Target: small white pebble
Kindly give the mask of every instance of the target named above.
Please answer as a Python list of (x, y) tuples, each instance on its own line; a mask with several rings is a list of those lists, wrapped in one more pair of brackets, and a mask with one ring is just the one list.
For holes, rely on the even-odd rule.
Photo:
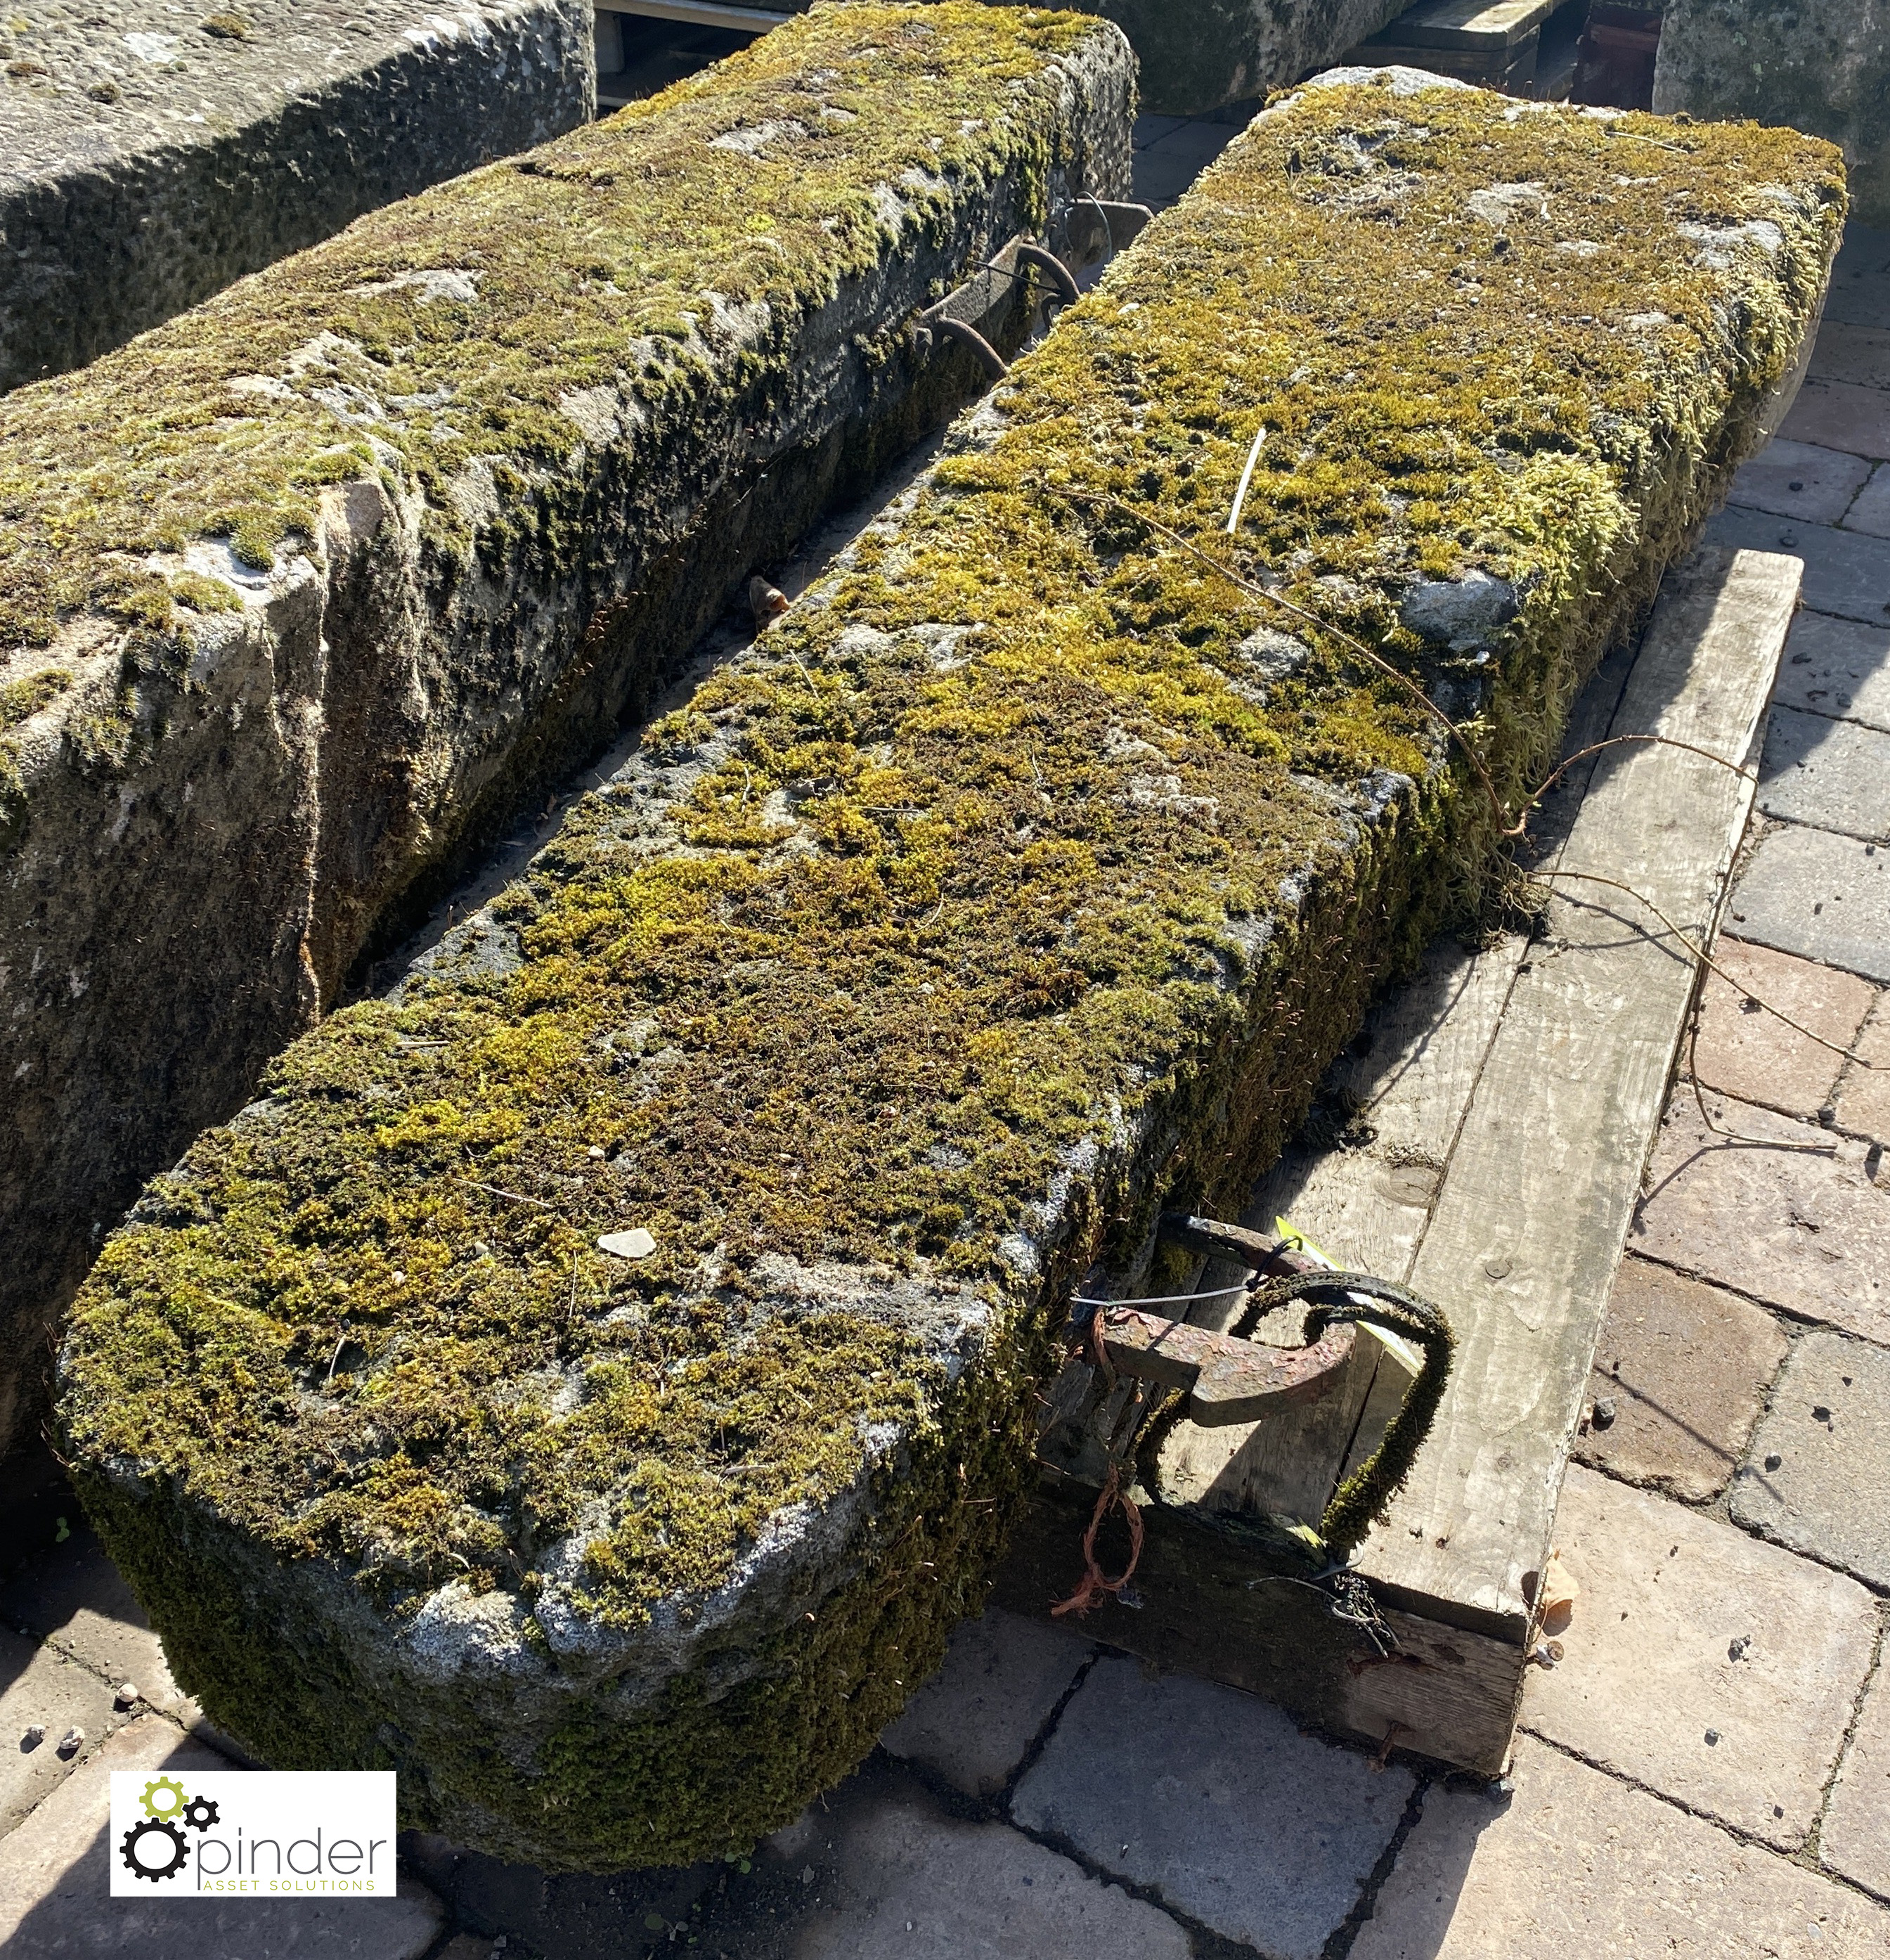
[(46, 1731), (43, 1725), (36, 1723), (27, 1726), (21, 1739), (23, 1749), (30, 1750), (37, 1748), (44, 1740)]
[(587, 1156), (592, 1160), (602, 1160), (605, 1155), (605, 1151), (602, 1147), (592, 1146), (588, 1147)]
[(139, 1693), (135, 1684), (127, 1681), (120, 1684), (116, 1691), (116, 1698), (118, 1704), (122, 1707), (129, 1707), (140, 1700)]
[(75, 1726), (69, 1729), (57, 1746), (59, 1753), (62, 1755), (69, 1755), (76, 1752), (85, 1741), (85, 1731), (81, 1728)]
[(628, 1259), (641, 1259), (651, 1255), (656, 1249), (656, 1240), (646, 1230), (639, 1227), (621, 1232), (600, 1236), (596, 1242), (600, 1249), (616, 1257)]

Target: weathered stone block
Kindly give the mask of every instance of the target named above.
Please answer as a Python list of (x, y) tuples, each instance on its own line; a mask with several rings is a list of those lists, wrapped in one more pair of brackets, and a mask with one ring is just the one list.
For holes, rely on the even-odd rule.
[[(983, 384), (970, 354), (944, 341), (923, 355), (904, 333), (907, 320), (1023, 230), (1057, 223), (1079, 192), (1107, 197), (1126, 187), (1133, 60), (1117, 30), (1086, 18), (957, 6), (822, 9), (658, 100), (370, 217), (84, 371), (0, 401), (0, 1446), (31, 1420), (18, 1380), (44, 1373), (48, 1327), (138, 1182), (249, 1096), (262, 1061), (333, 1001), (370, 936), (424, 904), (463, 854), (641, 708), (742, 580)], [(988, 331), (1014, 345), (1031, 310), (1018, 284), (994, 280)]]
[(1853, 209), (1866, 226), (1890, 226), (1890, 122), (1884, 111), (1890, 84), (1890, 17), (1879, 0), (1668, 0), (1662, 23), (1653, 103), (1658, 111), (1714, 119), (1752, 118), (1765, 123), (1790, 125), (1840, 143), (1846, 153)]
[[(674, 1860), (753, 1841), (859, 1759), (970, 1612), (1031, 1476), (1038, 1382), (1053, 1367), (1069, 1285), (1101, 1253), (1130, 1264), (1161, 1201), (1231, 1207), (1278, 1150), (1375, 987), (1475, 896), (1498, 817), (1453, 742), (1355, 641), (1450, 704), (1504, 798), (1536, 778), (1575, 687), (1760, 435), (1769, 393), (1791, 369), (1835, 238), (1835, 152), (1787, 133), (1647, 126), (1686, 148), (1673, 193), (1729, 215), (1710, 235), (1622, 180), (1616, 123), (1377, 70), (1270, 109), (961, 426), (936, 466), (781, 621), (661, 721), (502, 899), (460, 925), (389, 998), (347, 1008), (287, 1052), (260, 1101), (157, 1183), (94, 1274), (66, 1350), (66, 1445), (93, 1510), (206, 1710), (272, 1762), (396, 1761), (412, 1818), (498, 1854), (577, 1866)], [(1271, 431), (1231, 538), (1228, 514), (1259, 428)]]
[(589, 119), (596, 103), (591, 8), (578, 0), (472, 0), (449, 15), (405, 0), (311, 7), (293, 0), (244, 0), (232, 8), (188, 14), (146, 0), (100, 12), (56, 2), (0, 24), (0, 389), (75, 368), (195, 304), (240, 276), (333, 234), (364, 212), (561, 133)]

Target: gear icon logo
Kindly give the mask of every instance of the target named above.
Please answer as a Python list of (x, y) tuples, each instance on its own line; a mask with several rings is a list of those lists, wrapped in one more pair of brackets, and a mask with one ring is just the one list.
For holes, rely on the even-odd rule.
[(123, 1863), (135, 1876), (159, 1883), (183, 1868), (188, 1857), (186, 1841), (176, 1825), (166, 1818), (147, 1817), (129, 1828), (122, 1840), (121, 1854)]
[(140, 1802), (148, 1818), (168, 1822), (174, 1822), (185, 1809), (186, 1793), (181, 1784), (170, 1777), (160, 1777), (146, 1784)]
[(198, 1832), (202, 1833), (219, 1821), (219, 1807), (214, 1799), (200, 1796), (191, 1798), (185, 1806), (183, 1812), (183, 1820)]

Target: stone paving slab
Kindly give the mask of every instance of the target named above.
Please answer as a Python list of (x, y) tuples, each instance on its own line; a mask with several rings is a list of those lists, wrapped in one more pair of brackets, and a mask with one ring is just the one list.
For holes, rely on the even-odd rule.
[(1890, 734), (1854, 723), (1780, 706), (1771, 715), (1765, 746), (1758, 805), (1766, 814), (1880, 842), (1890, 830)]
[(1880, 329), (1890, 322), (1890, 231), (1863, 227), (1853, 222), (1848, 225), (1828, 294), (1823, 315), (1824, 325), (1856, 325)]
[(1836, 833), (1787, 823), (1766, 834), (1731, 896), (1727, 921), (1743, 937), (1884, 982), (1890, 982), (1890, 851)]
[(394, 1901), (240, 1899), (213, 1903), (114, 1898), (109, 1895), (110, 1777), (112, 1770), (227, 1771), (227, 1761), (183, 1736), (163, 1718), (148, 1715), (120, 1729), (5, 1841), (5, 1857), (0, 1860), (0, 1949), (9, 1960), (78, 1960), (107, 1955), (126, 1960), (417, 1960), (439, 1936), (443, 1915), (437, 1900), (404, 1876)]
[(130, 1682), (147, 1706), (173, 1713), (185, 1711), (190, 1704), (170, 1673), (160, 1640), (132, 1592), (91, 1531), (75, 1513), (69, 1538), (41, 1552), (0, 1590), (0, 1621), (38, 1634), (113, 1685)]
[(1531, 1670), (1523, 1690), (1522, 1726), (1593, 1763), (1784, 1850), (1795, 1850), (1810, 1832), (1872, 1660), (1878, 1631), (1876, 1603), (1861, 1586), (1660, 1497), (1627, 1488), (1578, 1465), (1569, 1469), (1556, 1522), (1560, 1554), (1582, 1589), (1557, 1666)]
[(1882, 625), (1890, 614), (1890, 542), (1828, 527), (1784, 520), (1761, 512), (1731, 506), (1711, 520), (1704, 530), (1705, 541), (1730, 547), (1796, 554), (1805, 562), (1803, 603), (1812, 609)]
[(1879, 388), (1815, 376), (1806, 380), (1780, 428), (1779, 435), (1795, 443), (1816, 444), (1879, 461), (1890, 456), (1890, 393)]
[[(945, 1815), (909, 1782), (889, 1789), (869, 1777), (773, 1840), (770, 1849), (790, 1865), (805, 1857), (802, 1872), (811, 1909), (782, 1949), (795, 1960), (1187, 1960), (1190, 1943), (1183, 1930), (1158, 1908), (1085, 1873), (1076, 1863), (1002, 1825), (964, 1822)], [(701, 1936), (706, 1946), (727, 1946), (743, 1960), (761, 1960), (774, 1943), (759, 1927), (710, 1924)]]
[(1833, 1790), (1820, 1834), (1819, 1854), (1825, 1865), (1883, 1896), (1890, 1897), (1890, 1662), (1881, 1662), (1869, 1686)]
[[(1732, 1294), (1631, 1255), (1621, 1264), (1591, 1374), (1589, 1395), (1596, 1412), (1594, 1425), (1577, 1443), (1574, 1455), (1583, 1462), (1691, 1503), (1715, 1497), (1730, 1478), (1764, 1405), (1765, 1393), (1786, 1353), (1787, 1338), (1770, 1315)], [(1612, 1408), (1612, 1420), (1603, 1426), (1603, 1408)]]
[(1890, 1006), (1882, 1001), (1865, 1025), (1856, 1046), (1856, 1058), (1846, 1064), (1836, 1094), (1837, 1122), (1839, 1128), (1857, 1133), (1879, 1142), (1890, 1143)]
[(1817, 1330), (1795, 1341), (1770, 1406), (1733, 1480), (1730, 1506), (1732, 1517), (1790, 1548), (1854, 1573), (1878, 1588), (1890, 1589), (1890, 1352), (1866, 1342)]
[(953, 1632), (942, 1671), (916, 1693), (879, 1739), (888, 1753), (931, 1768), (968, 1796), (986, 1796), (1001, 1790), (1095, 1649), (1072, 1631), (991, 1608), (979, 1620), (962, 1622)]
[(1879, 465), (1844, 518), (1844, 527), (1879, 537), (1890, 537), (1890, 464)]
[(1704, 977), (1699, 1027), (1691, 1059), (1701, 1083), (1747, 1101), (1759, 1102), (1789, 1115), (1812, 1118), (1827, 1106), (1842, 1065), (1842, 1057), (1755, 1004), (1757, 996), (1842, 1049), (1851, 1045), (1877, 998), (1876, 989), (1856, 975), (1730, 937), (1721, 937), (1713, 950), (1717, 967)]
[(1777, 438), (1737, 473), (1727, 500), (1733, 504), (1815, 523), (1838, 524), (1872, 473), (1869, 461), (1836, 448)]
[(1425, 1794), (1422, 1815), (1352, 1949), (1348, 1960), (1880, 1960), (1890, 1946), (1890, 1913), (1859, 1895), (1528, 1739), (1518, 1739), (1513, 1800), (1499, 1807), (1485, 1793), (1434, 1785)]
[(1809, 369), (1811, 377), (1881, 388), (1890, 388), (1890, 329), (1879, 322), (1857, 326), (1834, 320), (1828, 313), (1821, 327)]
[(1375, 1772), (1367, 1758), (1304, 1736), (1281, 1710), (1225, 1687), (1183, 1676), (1151, 1680), (1136, 1662), (1111, 1657), (1098, 1662), (1066, 1708), (1046, 1749), (1021, 1783), (1012, 1807), (1018, 1823), (1070, 1844), (1091, 1864), (1156, 1892), (1165, 1902), (1221, 1933), (1282, 1960), (1312, 1960), (1350, 1911), (1399, 1822), (1415, 1780), (1402, 1766)]
[(1159, 210), (1172, 204), (1186, 191), (1202, 169), (1217, 156), (1239, 132), (1239, 126), (1192, 119), (1174, 119), (1174, 126), (1145, 145), (1137, 143), (1132, 161), (1134, 198)]
[(535, 1960), (639, 1960), (668, 1943), (672, 1927), (700, 1927), (706, 1913), (730, 1893), (748, 1889), (739, 1866), (719, 1860), (694, 1866), (603, 1875), (547, 1872), (538, 1866), (507, 1863), (459, 1848), (433, 1834), (409, 1831), (399, 1840), (402, 1886), (411, 1875), (440, 1898), (453, 1923), (484, 1933), (488, 1954), (496, 1936)]
[[(1649, 1169), (1647, 1193), (1629, 1238), (1629, 1249), (1741, 1292), (1806, 1319), (1835, 1323), (1872, 1339), (1890, 1338), (1890, 1193), (1873, 1185), (1866, 1169), (1868, 1147), (1729, 1097), (1707, 1096), (1707, 1107), (1721, 1126), (1760, 1144), (1736, 1141), (1707, 1131), (1689, 1095), (1670, 1102)], [(1767, 1147), (1781, 1144), (1828, 1145), (1821, 1150)]]
[[(83, 1748), (62, 1755), (59, 1742), (75, 1726), (84, 1732), (87, 1746), (93, 1746), (125, 1718), (116, 1704), (113, 1689), (54, 1649), (17, 1633), (0, 1632), (0, 1834), (10, 1831), (83, 1760)], [(36, 1745), (28, 1740), (27, 1730), (36, 1724), (45, 1732)]]
[(1806, 611), (1796, 617), (1791, 630), (1774, 699), (1780, 704), (1890, 729), (1890, 629)]

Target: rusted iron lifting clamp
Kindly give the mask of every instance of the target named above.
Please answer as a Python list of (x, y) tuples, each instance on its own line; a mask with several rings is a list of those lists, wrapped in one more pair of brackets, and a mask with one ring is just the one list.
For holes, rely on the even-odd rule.
[[(1097, 1320), (1092, 1338), (1115, 1370), (1189, 1394), (1186, 1415), (1197, 1424), (1211, 1427), (1255, 1421), (1280, 1408), (1317, 1400), (1345, 1366), (1357, 1336), (1352, 1321), (1336, 1322), (1307, 1347), (1288, 1350), (1258, 1344), (1239, 1332), (1218, 1332), (1146, 1310), (1140, 1304), (1098, 1302), (1091, 1309)], [(1161, 1218), (1157, 1231), (1162, 1239), (1248, 1267), (1257, 1277), (1228, 1293), (1247, 1292), (1266, 1278), (1326, 1272), (1312, 1256), (1240, 1227), (1175, 1213)]]
[[(1120, 1374), (1136, 1382), (1111, 1427), (1106, 1478), (1083, 1542), (1085, 1573), (1075, 1592), (1053, 1611), (1082, 1612), (1104, 1597), (1122, 1596), (1139, 1563), (1144, 1528), (1129, 1488), (1138, 1437), (1164, 1389), (1187, 1395), (1186, 1416), (1208, 1427), (1256, 1421), (1279, 1409), (1323, 1396), (1351, 1355), (1360, 1318), (1382, 1321), (1415, 1341), (1424, 1351), (1424, 1366), (1375, 1451), (1340, 1484), (1315, 1532), (1296, 1526), (1303, 1539), (1329, 1561), (1323, 1572), (1341, 1616), (1357, 1619), (1371, 1604), (1345, 1572), (1345, 1560), (1404, 1478), (1434, 1415), (1450, 1366), (1454, 1337), (1442, 1312), (1404, 1287), (1368, 1274), (1335, 1271), (1287, 1240), (1275, 1242), (1237, 1227), (1175, 1213), (1159, 1220), (1159, 1237), (1247, 1268), (1251, 1276), (1218, 1297), (1244, 1296), (1245, 1304), (1229, 1332), (1221, 1333), (1142, 1310), (1154, 1305), (1181, 1307), (1211, 1293), (1171, 1300), (1077, 1300), (1072, 1303), (1072, 1351), (1090, 1357), (1112, 1392)], [(1266, 1312), (1302, 1300), (1308, 1303), (1307, 1346), (1285, 1351), (1253, 1343), (1248, 1337)], [(1130, 1532), (1130, 1558), (1120, 1576), (1106, 1577), (1096, 1559), (1095, 1538), (1105, 1516), (1119, 1507)], [(1383, 1647), (1374, 1610), (1371, 1637)]]
[[(1075, 278), (1066, 263), (1047, 247), (1019, 234), (1011, 240), (967, 281), (917, 316), (912, 329), (913, 346), (922, 357), (929, 352), (935, 337), (954, 339), (972, 349), (993, 380), (1001, 380), (1009, 373), (1008, 364), (978, 327), (1006, 301), (1010, 285), (1022, 279), (1025, 267), (1034, 269), (1047, 280), (1058, 307), (1073, 304), (1080, 294)], [(1151, 215), (1145, 207), (1084, 199), (1068, 214), (1064, 227), (1072, 239), (1071, 253), (1085, 263), (1101, 253), (1091, 251), (1098, 224), (1111, 247), (1117, 250), (1147, 223)]]

